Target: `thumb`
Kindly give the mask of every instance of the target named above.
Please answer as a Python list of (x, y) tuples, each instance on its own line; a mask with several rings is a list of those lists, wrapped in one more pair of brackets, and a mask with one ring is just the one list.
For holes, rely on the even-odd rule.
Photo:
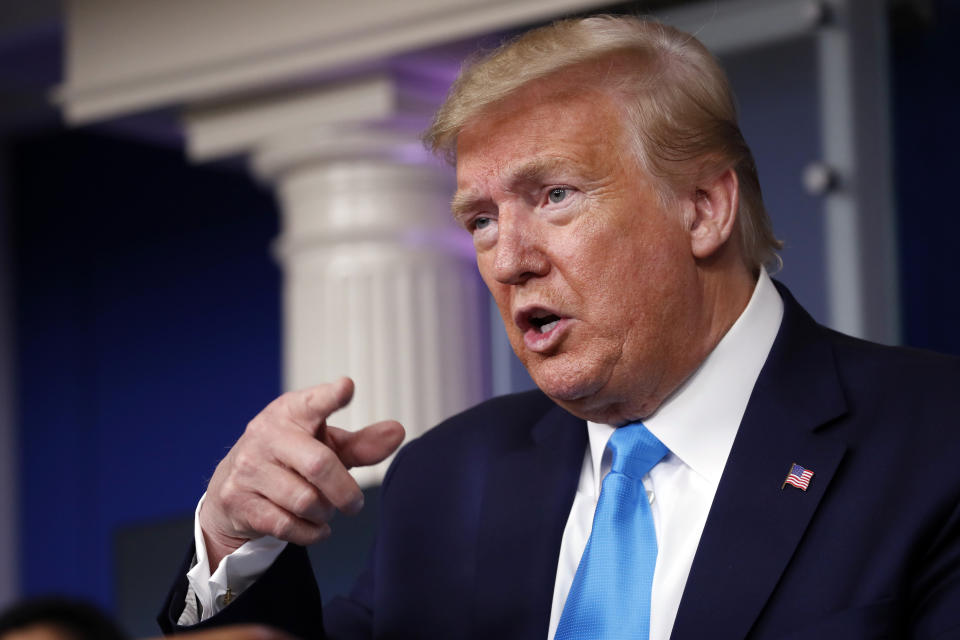
[(405, 437), (405, 431), (402, 425), (394, 420), (386, 420), (368, 426), (356, 432), (328, 426), (326, 433), (327, 440), (345, 466), (352, 467), (373, 465), (385, 459), (397, 449)]

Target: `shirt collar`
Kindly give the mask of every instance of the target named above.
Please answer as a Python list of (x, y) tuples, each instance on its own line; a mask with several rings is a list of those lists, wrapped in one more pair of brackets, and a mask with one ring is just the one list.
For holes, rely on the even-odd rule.
[[(783, 314), (783, 301), (766, 272), (762, 269), (750, 301), (735, 323), (693, 374), (665, 400), (655, 413), (642, 422), (681, 461), (714, 485), (718, 483), (754, 386), (779, 329)], [(588, 421), (588, 432), (594, 477), (598, 483), (606, 444), (615, 427)]]

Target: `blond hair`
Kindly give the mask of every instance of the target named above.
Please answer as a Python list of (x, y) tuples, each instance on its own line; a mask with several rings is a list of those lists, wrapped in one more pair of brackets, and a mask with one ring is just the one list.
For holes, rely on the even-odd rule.
[(660, 196), (668, 200), (695, 187), (696, 180), (716, 176), (733, 167), (741, 189), (738, 223), (744, 261), (754, 269), (778, 259), (776, 252), (782, 245), (775, 237), (764, 205), (753, 156), (739, 129), (733, 95), (724, 71), (709, 51), (693, 36), (655, 21), (631, 17), (602, 15), (579, 19), (566, 19), (528, 32), (492, 51), (466, 63), (423, 138), (428, 148), (454, 162), (457, 135), (471, 120), (481, 116), (484, 110), (531, 83), (572, 67), (609, 62), (609, 67), (593, 75), (600, 89), (612, 92), (623, 109), (632, 146), (641, 167), (668, 187)]

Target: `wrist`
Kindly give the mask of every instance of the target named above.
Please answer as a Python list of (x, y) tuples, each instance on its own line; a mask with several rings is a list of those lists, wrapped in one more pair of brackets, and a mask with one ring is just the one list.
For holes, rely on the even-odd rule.
[(218, 528), (204, 516), (208, 516), (206, 505), (202, 505), (198, 518), (205, 548), (210, 573), (213, 575), (223, 558), (229, 555), (238, 549), (250, 539), (221, 533)]

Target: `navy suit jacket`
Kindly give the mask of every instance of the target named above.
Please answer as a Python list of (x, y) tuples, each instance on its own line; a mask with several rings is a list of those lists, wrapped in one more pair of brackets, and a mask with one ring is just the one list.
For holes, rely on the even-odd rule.
[[(816, 324), (781, 286), (786, 308), (782, 326), (751, 396), (711, 508), (671, 635), (675, 638), (960, 638), (960, 360), (930, 353), (879, 346), (838, 334)], [(536, 391), (493, 399), (451, 419), (401, 449), (383, 483), (380, 531), (367, 568), (349, 597), (332, 600), (321, 614), (317, 589), (302, 549), (290, 546), (261, 580), (202, 627), (254, 620), (278, 625), (304, 637), (322, 637), (324, 624), (330, 638), (546, 638), (561, 538), (577, 484), (587, 440), (585, 424)], [(178, 580), (159, 618), (166, 631), (171, 631), (183, 605), (186, 581)], [(781, 486), (794, 461), (815, 472), (808, 491)]]

